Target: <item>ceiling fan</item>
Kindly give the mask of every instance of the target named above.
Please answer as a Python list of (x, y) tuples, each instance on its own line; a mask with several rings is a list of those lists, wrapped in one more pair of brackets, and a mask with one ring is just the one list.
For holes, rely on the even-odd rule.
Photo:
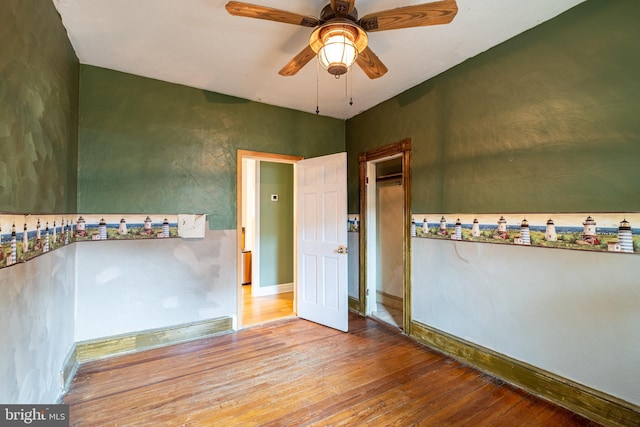
[(382, 76), (389, 70), (368, 46), (368, 32), (444, 24), (451, 23), (458, 10), (456, 0), (445, 0), (387, 10), (369, 14), (359, 19), (354, 0), (333, 0), (321, 10), (320, 18), (312, 17), (273, 8), (236, 1), (229, 1), (225, 7), (231, 15), (268, 20), (315, 28), (311, 34), (309, 44), (278, 72), (283, 76), (293, 76), (316, 55), (322, 66), (331, 74), (337, 77), (347, 72), (353, 63), (357, 63), (369, 78), (374, 79)]

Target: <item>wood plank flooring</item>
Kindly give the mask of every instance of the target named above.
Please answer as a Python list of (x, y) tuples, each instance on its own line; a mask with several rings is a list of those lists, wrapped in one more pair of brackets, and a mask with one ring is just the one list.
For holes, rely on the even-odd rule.
[(595, 426), (590, 421), (443, 356), (372, 320), (350, 314), (349, 333), (343, 333), (297, 318), (276, 321), (234, 333), (91, 363), (81, 366), (64, 401), (70, 405), (71, 426), (409, 426)]
[(294, 316), (293, 307), (293, 292), (288, 292), (272, 295), (256, 297), (252, 296), (251, 285), (242, 285), (243, 301), (243, 308), (242, 323), (243, 327), (260, 324), (270, 321), (287, 317)]

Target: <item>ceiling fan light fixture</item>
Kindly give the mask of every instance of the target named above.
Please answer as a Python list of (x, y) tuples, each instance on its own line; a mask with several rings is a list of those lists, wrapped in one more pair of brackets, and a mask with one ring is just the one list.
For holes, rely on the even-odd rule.
[(321, 66), (334, 76), (338, 76), (346, 73), (353, 64), (357, 58), (358, 52), (354, 42), (347, 31), (336, 31), (328, 36), (323, 40), (324, 44), (317, 53)]
[(318, 28), (311, 34), (310, 45), (317, 55), (320, 65), (331, 74), (337, 77), (347, 72), (355, 62), (359, 54), (367, 45), (368, 39), (366, 33), (358, 27), (352, 23), (337, 23), (334, 21)]

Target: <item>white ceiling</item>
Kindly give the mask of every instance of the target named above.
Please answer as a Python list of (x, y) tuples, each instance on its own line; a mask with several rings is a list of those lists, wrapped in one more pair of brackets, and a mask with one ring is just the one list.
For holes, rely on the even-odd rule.
[[(585, 0), (457, 0), (459, 11), (452, 24), (369, 33), (369, 46), (390, 70), (382, 77), (371, 81), (356, 65), (346, 77), (337, 80), (311, 62), (293, 77), (281, 77), (277, 71), (304, 48), (312, 29), (278, 22), (231, 16), (224, 9), (227, 0), (53, 0), (81, 63), (97, 66), (312, 113), (319, 107), (321, 115), (346, 119), (370, 108), (448, 69), (563, 12)], [(316, 17), (329, 0), (249, 0), (253, 3)], [(428, 2), (424, 0), (356, 0), (359, 17), (372, 12)], [(353, 97), (352, 106), (346, 94)]]

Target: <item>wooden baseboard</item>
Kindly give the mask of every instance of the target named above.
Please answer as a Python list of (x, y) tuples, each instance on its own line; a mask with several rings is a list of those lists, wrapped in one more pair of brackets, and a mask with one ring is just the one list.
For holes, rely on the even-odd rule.
[(267, 296), (274, 295), (282, 293), (291, 292), (293, 291), (293, 283), (279, 284), (278, 285), (266, 286), (263, 287), (259, 286), (247, 285), (252, 287), (252, 296), (254, 297)]
[(79, 365), (78, 363), (76, 349), (76, 344), (74, 343), (71, 349), (66, 357), (62, 367), (59, 372), (60, 378), (60, 391), (61, 393), (58, 397), (56, 403), (61, 403), (63, 395), (68, 391), (70, 385), (72, 380), (75, 375)]
[(638, 426), (640, 422), (640, 407), (615, 397), (572, 381), (554, 374), (454, 336), (416, 321), (412, 321), (411, 336), (421, 343), (510, 383), (592, 420), (605, 425), (618, 426)]
[(403, 308), (403, 298), (388, 293), (383, 291), (377, 290), (376, 293), (376, 302), (380, 303), (388, 307), (400, 310), (404, 309)]
[(233, 331), (233, 319), (229, 317), (221, 317), (200, 322), (196, 322), (164, 328), (154, 329), (75, 343), (75, 360), (80, 364), (124, 354), (137, 352), (212, 336)]
[(349, 296), (348, 299), (348, 309), (356, 313), (362, 314), (361, 312), (360, 301), (357, 299), (353, 297)]

